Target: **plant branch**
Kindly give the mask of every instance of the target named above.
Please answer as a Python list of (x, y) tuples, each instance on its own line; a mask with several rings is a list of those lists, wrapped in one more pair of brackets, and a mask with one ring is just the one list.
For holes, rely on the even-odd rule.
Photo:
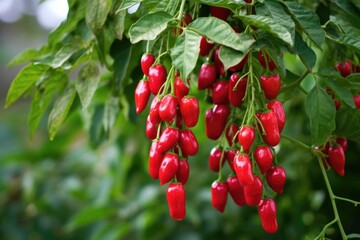
[(309, 149), (307, 150), (311, 150), (311, 147), (300, 141), (291, 137), (283, 135), (281, 135), (281, 137), (287, 140), (295, 143), (303, 147), (304, 148)]

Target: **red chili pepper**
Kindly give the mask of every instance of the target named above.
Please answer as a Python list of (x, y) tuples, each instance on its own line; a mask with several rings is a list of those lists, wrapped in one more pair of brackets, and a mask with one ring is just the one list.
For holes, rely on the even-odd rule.
[(198, 77), (198, 89), (201, 90), (208, 88), (211, 88), (216, 79), (217, 75), (216, 69), (215, 65), (206, 63), (205, 63), (201, 65), (200, 71)]
[(263, 201), (262, 199), (258, 206), (258, 211), (261, 221), (263, 229), (268, 233), (271, 234), (277, 233), (278, 227), (276, 216), (276, 205), (273, 199), (264, 199)]
[(150, 68), (154, 63), (156, 59), (154, 55), (152, 54), (143, 54), (141, 58), (141, 68), (143, 73), (147, 76), (149, 76), (149, 70)]
[(174, 118), (175, 117), (178, 103), (178, 101), (176, 97), (172, 95), (168, 94), (169, 95), (165, 95), (163, 99), (162, 98), (159, 107), (159, 115), (162, 120), (166, 122), (172, 121)]
[(153, 124), (158, 124), (162, 121), (161, 120), (159, 113), (159, 108), (161, 100), (156, 96), (155, 96), (151, 103), (150, 108), (149, 114), (150, 120)]
[(229, 107), (226, 105), (214, 105), (213, 109), (208, 109), (206, 112), (206, 117), (205, 121), (206, 133), (207, 137), (214, 140), (218, 139), (221, 135), (225, 127), (226, 123), (226, 121), (230, 113)]
[(186, 154), (186, 155), (193, 156), (198, 152), (198, 142), (195, 136), (191, 130), (189, 129), (183, 129), (185, 130), (180, 130), (179, 140), (179, 144), (182, 152)]
[(229, 90), (229, 81), (218, 81), (213, 85), (212, 96), (212, 100), (214, 104), (228, 104), (229, 102), (228, 94)]
[(214, 44), (209, 43), (206, 38), (207, 37), (201, 36), (200, 45), (200, 53), (198, 53), (202, 56), (204, 56), (208, 55), (208, 54), (214, 46)]
[(226, 131), (226, 138), (229, 145), (230, 146), (234, 145), (233, 144), (233, 142), (232, 142), (235, 135), (238, 131), (239, 129), (238, 125), (237, 125), (233, 123), (234, 124), (230, 124), (227, 128)]
[(225, 162), (224, 160), (225, 154), (223, 154), (223, 158), (221, 158), (222, 152), (224, 150), (219, 149), (215, 147), (211, 150), (208, 160), (209, 168), (214, 172), (219, 172), (220, 166), (220, 160), (222, 165), (223, 166)]
[(236, 176), (232, 176), (232, 177), (227, 178), (227, 187), (230, 194), (233, 200), (236, 204), (240, 206), (244, 206), (245, 204), (245, 199), (244, 190), (243, 186), (241, 186)]
[(268, 170), (271, 168), (273, 160), (273, 153), (270, 147), (266, 145), (264, 146), (259, 146), (255, 149), (254, 156), (255, 160), (257, 163), (261, 173), (263, 174)]
[(345, 154), (343, 149), (340, 144), (339, 146), (330, 147), (329, 150), (329, 156), (328, 154), (330, 166), (334, 169), (337, 174), (341, 176), (344, 176), (345, 172)]
[(262, 198), (263, 184), (261, 180), (258, 176), (255, 176), (253, 183), (249, 185), (245, 185), (244, 188), (244, 194), (246, 203), (250, 206), (254, 206), (258, 205)]
[(178, 141), (179, 137), (179, 130), (176, 128), (170, 127), (166, 127), (164, 131), (162, 133), (160, 137), (157, 150), (161, 152), (166, 152), (168, 151), (175, 146)]
[(175, 94), (177, 98), (179, 101), (185, 96), (188, 94), (190, 89), (189, 88), (183, 81), (180, 77), (176, 77), (175, 80), (175, 85), (174, 83), (175, 89)]
[(184, 122), (187, 127), (193, 127), (197, 124), (199, 116), (199, 105), (198, 101), (196, 97), (185, 97), (181, 99), (180, 104), (180, 109)]
[(217, 72), (220, 76), (225, 76), (225, 69), (223, 64), (219, 57), (219, 55), (220, 47), (217, 47), (213, 55), (213, 61), (215, 65)]
[(229, 10), (225, 8), (213, 6), (211, 6), (210, 9), (211, 16), (218, 18), (222, 20), (226, 21), (226, 20), (230, 13), (230, 10)]
[(277, 100), (270, 101), (272, 102), (267, 103), (267, 108), (272, 111), (273, 111), (276, 116), (277, 121), (279, 129), (279, 133), (281, 133), (283, 129), (286, 122), (286, 115), (283, 106), (281, 102)]
[(159, 170), (159, 175), (160, 185), (162, 185), (170, 181), (174, 178), (175, 178), (179, 167), (179, 160), (178, 155), (177, 155), (173, 153), (168, 153), (166, 154), (165, 154), (162, 160)]
[(357, 95), (353, 96), (354, 103), (357, 109), (360, 109), (360, 95)]
[[(279, 128), (277, 122), (276, 115), (271, 111), (265, 113), (259, 114), (259, 119), (265, 131), (266, 132), (261, 134), (263, 134), (263, 138), (266, 143), (272, 146), (277, 146), (280, 142), (280, 137)], [(261, 126), (259, 129), (262, 132)]]
[(163, 64), (157, 64), (154, 66), (150, 67), (149, 72), (149, 76), (148, 74), (150, 87), (151, 92), (155, 95), (157, 95), (160, 89), (164, 83), (165, 83), (167, 74), (166, 69)]
[(252, 145), (255, 138), (255, 132), (254, 128), (245, 125), (241, 127), (238, 136), (238, 140), (241, 145), (242, 145), (244, 152), (248, 153)]
[(352, 65), (350, 61), (348, 60), (347, 60), (343, 63), (337, 63), (336, 66), (337, 69), (343, 77), (346, 77), (351, 74), (351, 69)]
[(158, 126), (157, 124), (153, 124), (150, 120), (150, 118), (148, 115), (146, 122), (146, 135), (148, 139), (153, 140), (157, 137), (157, 130)]
[(148, 167), (150, 176), (154, 179), (158, 179), (159, 177), (159, 171), (162, 160), (164, 156), (164, 154), (163, 153), (158, 151), (157, 148), (158, 141), (153, 141), (151, 145), (150, 151), (149, 154), (149, 163)]
[(344, 153), (347, 151), (348, 146), (348, 142), (347, 138), (343, 137), (338, 137), (337, 136), (336, 141), (343, 149)]
[(179, 162), (179, 167), (176, 176), (177, 181), (181, 182), (184, 186), (187, 182), (189, 177), (190, 170), (189, 166), (188, 161), (187, 159), (181, 159)]
[(213, 181), (211, 188), (211, 198), (212, 206), (217, 210), (222, 213), (223, 213), (226, 205), (227, 199), (227, 192), (228, 194), (227, 184), (224, 182)]
[(238, 154), (240, 155), (236, 155), (234, 159), (234, 166), (235, 172), (239, 181), (239, 182), (242, 186), (251, 185), (254, 181), (254, 175), (253, 175), (251, 162), (248, 156), (244, 154)]
[(267, 68), (266, 64), (266, 60), (268, 62), (268, 67), (270, 71), (272, 71), (277, 67), (274, 61), (268, 56), (266, 56), (266, 59), (265, 61), (265, 57), (262, 51), (259, 51), (258, 54), (258, 59), (260, 63), (265, 69)]
[[(229, 83), (229, 91), (228, 95), (229, 101), (233, 106), (237, 107), (241, 105), (243, 101), (244, 95), (245, 97), (247, 82), (248, 80), (246, 76), (240, 79), (238, 73), (235, 73), (231, 75)], [(239, 84), (238, 82), (239, 80)]]
[(273, 166), (268, 170), (266, 174), (266, 178), (267, 182), (271, 189), (280, 194), (284, 193), (283, 192), (283, 189), (286, 182), (286, 174), (285, 169), (279, 166)]
[(186, 214), (186, 193), (184, 187), (181, 183), (170, 183), (168, 187), (166, 193), (167, 200), (169, 209), (170, 215), (174, 220), (182, 220), (185, 218)]
[(280, 76), (276, 73), (271, 76), (267, 76), (263, 75), (260, 77), (260, 81), (261, 87), (262, 87), (266, 98), (268, 99), (272, 99), (276, 98), (279, 92), (280, 88)]
[(135, 97), (134, 95), (135, 100), (136, 112), (138, 114), (144, 110), (147, 104), (149, 97), (151, 93), (149, 85), (149, 82), (144, 80), (141, 80), (137, 85), (135, 92)]
[(239, 151), (235, 149), (228, 149), (230, 150), (226, 151), (226, 158), (230, 167), (231, 168), (233, 172), (235, 172), (234, 168), (234, 164), (233, 164), (235, 156), (239, 153)]

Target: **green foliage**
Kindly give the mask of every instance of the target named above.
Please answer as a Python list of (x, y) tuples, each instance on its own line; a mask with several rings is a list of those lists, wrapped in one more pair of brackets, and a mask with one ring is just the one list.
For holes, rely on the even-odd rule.
[[(315, 238), (332, 214), (324, 214), (320, 209), (331, 209), (323, 202), (324, 186), (319, 184), (321, 177), (310, 155), (283, 139), (277, 161), (283, 162), (288, 174), (289, 184), (278, 205), (280, 231), (272, 237), (258, 230), (260, 222), (252, 210), (230, 204), (222, 218), (209, 205), (209, 184), (215, 175), (204, 170), (210, 147), (210, 142), (204, 138), (204, 124), (199, 124), (194, 130), (200, 144), (200, 153), (191, 164), (192, 173), (188, 187), (188, 217), (185, 222), (175, 223), (169, 219), (163, 189), (151, 182), (147, 174), (148, 143), (144, 137), (145, 115), (135, 116), (133, 93), (138, 80), (144, 78), (139, 65), (141, 54), (146, 51), (159, 56), (168, 70), (173, 66), (183, 79), (190, 77), (191, 94), (198, 97), (202, 106), (200, 119), (204, 118), (208, 95), (197, 91), (196, 77), (200, 65), (208, 59), (199, 56), (201, 35), (220, 47), (219, 58), (224, 64), (225, 70), (239, 63), (248, 52), (254, 64), (254, 71), (260, 74), (270, 73), (261, 68), (255, 56), (260, 49), (277, 64), (282, 80), (280, 99), (284, 101), (288, 119), (283, 135), (301, 140), (313, 146), (323, 145), (330, 137), (343, 136), (353, 141), (348, 162), (352, 166), (356, 164), (360, 131), (360, 116), (351, 96), (360, 92), (359, 73), (344, 77), (333, 70), (335, 63), (349, 58), (356, 65), (360, 64), (359, 4), (354, 0), (341, 1), (332, 0), (323, 5), (323, 1), (301, 1), (259, 0), (250, 5), (243, 1), (221, 0), (217, 1), (191, 0), (184, 5), (176, 0), (157, 1), (153, 0), (71, 0), (68, 19), (51, 33), (47, 44), (38, 50), (27, 50), (13, 59), (8, 66), (27, 63), (14, 79), (7, 95), (6, 106), (10, 106), (23, 96), (30, 96), (29, 131), (31, 136), (42, 139), (44, 134), (44, 115), (48, 117), (48, 131), (52, 144), (45, 141), (39, 143), (39, 152), (32, 152), (25, 147), (25, 154), (15, 154), (17, 150), (4, 155), (5, 171), (13, 168), (11, 162), (17, 162), (22, 182), (34, 182), (33, 186), (22, 185), (23, 192), (19, 201), (24, 211), (35, 203), (40, 215), (29, 219), (36, 219), (33, 228), (42, 230), (41, 220), (61, 215), (61, 219), (50, 226), (61, 226), (61, 235), (41, 233), (40, 238), (57, 239), (116, 239), (173, 239), (175, 235), (180, 239), (219, 239), (225, 235), (230, 239), (296, 239)], [(209, 6), (224, 7), (232, 11), (228, 22), (209, 16)], [(54, 193), (55, 201), (62, 203), (54, 207), (49, 196), (56, 187), (61, 189), (70, 179), (69, 174), (80, 186)], [(84, 141), (83, 134), (95, 150), (83, 147), (72, 154), (73, 144)], [(194, 20), (188, 25), (179, 23), (183, 12), (189, 12)], [(330, 89), (342, 107), (337, 112), (332, 98), (324, 88)], [(136, 13), (130, 15), (126, 10), (140, 3)], [(52, 165), (51, 171), (45, 170), (48, 157)], [(12, 186), (6, 186), (7, 196), (12, 196)], [(239, 26), (243, 32), (236, 33), (232, 26)], [(9, 213), (5, 207), (1, 213), (5, 218)], [(326, 6), (327, 12), (320, 18), (320, 13)], [(8, 238), (12, 239), (11, 230), (6, 230)], [(347, 238), (357, 238), (358, 234), (350, 234)], [(80, 126), (86, 129), (88, 133), (80, 132)], [(21, 162), (32, 157), (34, 162)], [(35, 131), (40, 126), (41, 137)], [(356, 179), (356, 172), (348, 175)], [(65, 172), (56, 173), (57, 167)], [(254, 9), (257, 15), (249, 14)], [(356, 192), (356, 185), (350, 191)], [(341, 237), (335, 232), (335, 239)]]

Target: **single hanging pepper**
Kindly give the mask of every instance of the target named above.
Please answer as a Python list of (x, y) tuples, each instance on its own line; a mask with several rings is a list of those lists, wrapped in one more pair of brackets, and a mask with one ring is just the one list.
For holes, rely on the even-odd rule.
[(172, 180), (176, 176), (179, 166), (179, 159), (177, 154), (172, 153), (168, 153), (166, 154), (165, 154), (162, 160), (159, 170), (159, 175), (160, 185), (162, 185)]
[(266, 175), (266, 179), (271, 189), (280, 194), (284, 193), (283, 192), (283, 189), (286, 182), (286, 174), (285, 169), (279, 166), (273, 166), (267, 171)]
[(263, 201), (262, 199), (258, 206), (258, 211), (261, 221), (263, 229), (268, 233), (272, 234), (277, 232), (278, 228), (278, 226), (276, 216), (276, 205), (273, 199), (264, 199)]
[(170, 215), (174, 220), (182, 220), (185, 218), (186, 214), (186, 193), (184, 187), (181, 183), (170, 183), (168, 187), (166, 193), (167, 200), (169, 209)]
[(145, 80), (141, 80), (137, 85), (135, 92), (135, 97), (134, 95), (136, 109), (136, 113), (138, 114), (144, 110), (146, 106), (151, 93), (150, 89), (149, 82)]
[(223, 213), (226, 205), (227, 199), (227, 195), (228, 191), (227, 186), (225, 182), (221, 182), (215, 181), (212, 183), (211, 190), (211, 198), (212, 206), (217, 210), (222, 213)]
[(249, 158), (246, 154), (240, 154), (235, 156), (233, 164), (234, 164), (234, 169), (240, 184), (243, 186), (249, 185), (253, 183), (254, 181), (254, 175), (253, 175), (251, 162)]
[(199, 105), (198, 101), (196, 97), (183, 97), (180, 102), (180, 108), (181, 114), (183, 118), (184, 122), (187, 127), (195, 127), (198, 121), (200, 109), (199, 111)]

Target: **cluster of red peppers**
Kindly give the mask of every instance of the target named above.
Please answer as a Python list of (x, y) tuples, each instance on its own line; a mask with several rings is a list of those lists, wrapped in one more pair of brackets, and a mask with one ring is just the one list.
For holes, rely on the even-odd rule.
[[(211, 97), (213, 106), (206, 111), (205, 123), (207, 138), (214, 140), (219, 140), (219, 144), (211, 150), (208, 163), (211, 170), (219, 173), (219, 178), (211, 185), (211, 201), (214, 208), (221, 212), (225, 209), (228, 193), (238, 206), (256, 206), (265, 232), (274, 233), (278, 230), (276, 215), (276, 205), (269, 193), (269, 188), (281, 195), (286, 181), (285, 169), (277, 165), (274, 147), (280, 143), (280, 135), (286, 120), (284, 109), (282, 103), (276, 99), (280, 89), (280, 78), (278, 74), (273, 72), (277, 66), (265, 50), (259, 51), (257, 59), (250, 51), (238, 64), (226, 70), (219, 57), (219, 45), (208, 41), (205, 37), (201, 37), (200, 48), (200, 55), (207, 60), (201, 67), (198, 76), (197, 86), (199, 90), (206, 90)], [(195, 155), (198, 151), (198, 142), (191, 129), (197, 124), (199, 115), (199, 104), (197, 98), (189, 96), (189, 82), (180, 78), (172, 66), (168, 74), (164, 65), (158, 63), (159, 59), (147, 52), (141, 59), (141, 66), (145, 78), (138, 83), (135, 92), (135, 100), (136, 110), (138, 114), (144, 110), (152, 92), (154, 96), (151, 103), (150, 110), (146, 123), (146, 135), (152, 142), (149, 155), (149, 174), (154, 179), (159, 179), (161, 185), (171, 182), (167, 188), (166, 196), (171, 217), (176, 220), (183, 220), (186, 215), (186, 195), (184, 187), (189, 177), (189, 166), (187, 157)], [(226, 20), (230, 12), (226, 9), (211, 6), (211, 15)], [(224, 180), (221, 174), (226, 159), (231, 169), (231, 175)], [(254, 61), (263, 66), (265, 73), (259, 76), (254, 74), (253, 67)], [(183, 14), (185, 25), (192, 21), (188, 14)]]

